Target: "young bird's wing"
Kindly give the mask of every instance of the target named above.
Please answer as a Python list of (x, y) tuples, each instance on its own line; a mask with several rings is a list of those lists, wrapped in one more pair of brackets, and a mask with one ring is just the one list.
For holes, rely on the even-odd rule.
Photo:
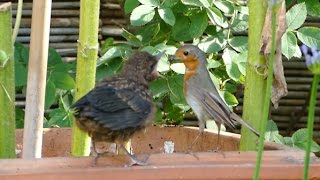
[(152, 104), (137, 93), (133, 89), (127, 88), (117, 89), (114, 87), (106, 85), (102, 86), (98, 86), (82, 98), (71, 107), (77, 110), (75, 117), (85, 117), (96, 121), (104, 126), (113, 130), (117, 130), (126, 128), (131, 127), (137, 127), (143, 125), (148, 116), (152, 109)]

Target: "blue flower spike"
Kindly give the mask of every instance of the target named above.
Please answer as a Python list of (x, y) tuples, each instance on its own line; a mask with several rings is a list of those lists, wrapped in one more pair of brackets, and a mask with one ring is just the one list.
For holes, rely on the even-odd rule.
[(306, 60), (305, 62), (310, 71), (315, 74), (320, 74), (320, 51), (315, 47), (310, 48), (307, 46), (303, 44), (301, 47), (301, 50), (303, 54), (304, 55)]

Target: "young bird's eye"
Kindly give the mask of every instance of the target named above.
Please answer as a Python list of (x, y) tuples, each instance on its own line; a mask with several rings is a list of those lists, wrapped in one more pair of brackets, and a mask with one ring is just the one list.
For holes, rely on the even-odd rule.
[(188, 56), (189, 52), (188, 51), (184, 51), (183, 54), (186, 56)]

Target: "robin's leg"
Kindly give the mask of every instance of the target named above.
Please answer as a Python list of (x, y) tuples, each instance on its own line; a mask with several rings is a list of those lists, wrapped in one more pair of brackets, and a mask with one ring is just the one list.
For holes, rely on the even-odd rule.
[(144, 160), (140, 160), (136, 158), (137, 157), (133, 155), (129, 152), (128, 151), (123, 144), (120, 144), (119, 149), (120, 151), (120, 149), (129, 157), (131, 161), (127, 166), (140, 165), (145, 166), (143, 165), (147, 165), (147, 161), (149, 157), (148, 155)]
[(217, 145), (215, 150), (214, 151), (218, 153), (220, 153), (224, 156), (222, 157), (225, 157), (225, 155), (221, 147), (220, 140), (220, 136), (221, 124), (219, 124), (217, 123), (218, 130)]
[(203, 131), (200, 131), (199, 133), (190, 145), (188, 146), (187, 153), (193, 156), (197, 159), (199, 159), (199, 158), (192, 150), (192, 149), (195, 144), (203, 134)]

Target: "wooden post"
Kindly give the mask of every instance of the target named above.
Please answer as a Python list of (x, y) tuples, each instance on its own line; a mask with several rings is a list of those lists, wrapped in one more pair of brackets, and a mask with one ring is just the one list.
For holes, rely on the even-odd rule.
[[(0, 33), (1, 37), (0, 44), (0, 51), (2, 51), (3, 58), (2, 61), (2, 65), (0, 61), (0, 158), (16, 158), (15, 149), (15, 94), (15, 89), (14, 66), (14, 60), (12, 38), (11, 40), (12, 29), (11, 31), (12, 23), (11, 18), (12, 14), (11, 7), (11, 3), (5, 3), (0, 5)], [(6, 61), (6, 63), (3, 62)]]
[(50, 21), (51, 15), (51, 0), (34, 0), (33, 3), (32, 15), (31, 34), (30, 48), (28, 70), (28, 78), (27, 85), (25, 117), (24, 133), (23, 144), (23, 158), (41, 158), (42, 142), (43, 122), (45, 95), (46, 77), (49, 40)]

